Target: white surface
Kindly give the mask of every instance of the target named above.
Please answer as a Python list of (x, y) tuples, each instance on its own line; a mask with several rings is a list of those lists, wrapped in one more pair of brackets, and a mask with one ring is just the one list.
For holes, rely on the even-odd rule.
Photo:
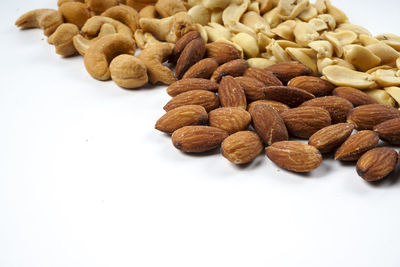
[[(326, 160), (321, 167), (310, 175), (296, 175), (279, 169), (262, 155), (252, 164), (244, 168), (234, 166), (218, 154), (207, 156), (185, 155), (174, 149), (169, 138), (153, 129), (155, 121), (163, 114), (162, 106), (169, 100), (164, 87), (134, 91), (122, 90), (111, 82), (99, 82), (89, 77), (84, 68), (82, 58), (63, 59), (54, 53), (54, 48), (47, 44), (41, 30), (20, 31), (12, 25), (18, 16), (31, 9), (56, 6), (56, 0), (16, 1), (3, 2), (0, 19), (1, 48), (0, 129), (0, 267), (123, 266), (172, 266), (176, 267), (271, 266), (306, 267), (329, 266), (400, 267), (400, 215), (399, 211), (400, 193), (399, 172), (378, 185), (367, 184), (356, 175), (354, 166)], [(347, 13), (352, 22), (363, 25), (375, 34), (386, 32), (400, 34), (398, 15), (400, 10), (398, 1), (359, 1), (331, 0)]]

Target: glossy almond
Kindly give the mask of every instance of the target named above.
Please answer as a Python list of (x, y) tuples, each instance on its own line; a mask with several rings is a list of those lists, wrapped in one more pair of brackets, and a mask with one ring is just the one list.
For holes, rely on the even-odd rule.
[(290, 86), (298, 88), (305, 90), (318, 97), (330, 95), (335, 88), (335, 86), (331, 83), (330, 82), (317, 77), (311, 76), (299, 76), (292, 79), (288, 82), (288, 86)]
[(254, 79), (254, 78), (242, 76), (243, 77), (236, 77), (235, 79), (241, 86), (244, 91), (247, 98), (248, 102), (250, 102), (263, 99), (265, 98), (265, 87), (263, 83), (258, 80)]
[(204, 56), (206, 51), (205, 42), (200, 38), (193, 40), (187, 44), (187, 45), (184, 49), (179, 58), (176, 65), (176, 78), (181, 79), (187, 70), (202, 59), (203, 59)]
[(205, 152), (219, 147), (223, 140), (229, 136), (227, 132), (218, 128), (207, 126), (186, 126), (175, 131), (172, 135), (172, 142), (175, 147), (180, 150), (184, 152), (195, 153)]
[(270, 106), (261, 104), (259, 104), (254, 106), (251, 110), (251, 115), (253, 123), (254, 128), (265, 143), (265, 144), (270, 145), (276, 142), (288, 140), (288, 133), (287, 129), (283, 120), (277, 111)]
[(265, 95), (266, 99), (271, 100), (277, 101), (285, 104), (289, 106), (290, 107), (297, 107), (303, 103), (314, 98), (315, 98), (315, 96), (305, 90), (293, 87), (285, 86), (270, 86), (265, 88)]
[(155, 128), (160, 131), (167, 133), (172, 133), (176, 130), (185, 126), (194, 125), (200, 125), (207, 124), (208, 120), (208, 115), (206, 110), (202, 106), (196, 105), (185, 105), (187, 106), (182, 106), (169, 111), (160, 118), (156, 123)]
[(206, 45), (206, 57), (215, 59), (220, 65), (233, 60), (242, 58), (241, 57), (239, 51), (233, 46), (229, 44), (222, 42), (213, 42), (215, 43), (210, 43)]
[(400, 145), (400, 118), (395, 118), (397, 119), (392, 119), (384, 122), (375, 126), (373, 130), (378, 134), (381, 139), (391, 144), (396, 145)]
[(197, 78), (187, 78), (189, 79), (185, 79), (177, 81), (170, 85), (167, 89), (167, 93), (171, 96), (173, 97), (185, 92), (194, 90), (198, 90), (217, 91), (219, 86), (217, 83), (216, 83), (207, 79)]
[(169, 111), (178, 107), (186, 105), (199, 105), (203, 106), (206, 110), (208, 112), (214, 109), (219, 107), (219, 100), (218, 96), (214, 93), (209, 91), (203, 90), (194, 90), (185, 92), (178, 95), (171, 99), (164, 107), (164, 111)]
[(284, 111), (291, 109), (286, 105), (280, 102), (275, 101), (271, 100), (256, 100), (258, 101), (251, 102), (248, 106), (248, 110), (251, 114), (251, 110), (255, 107), (254, 106), (259, 104), (271, 106), (274, 109), (280, 114)]
[(397, 163), (397, 154), (395, 150), (390, 148), (381, 147), (379, 148), (375, 148), (370, 150), (361, 156), (357, 163), (356, 169), (359, 176), (369, 182), (372, 182), (380, 180), (384, 178), (394, 171)]
[(251, 118), (250, 113), (245, 110), (241, 108), (231, 107), (225, 107), (219, 108), (214, 110), (209, 113), (209, 125), (215, 127), (222, 129), (226, 131), (230, 134), (240, 131), (246, 130), (251, 122)]
[(247, 77), (248, 77), (256, 79), (263, 83), (266, 86), (281, 86), (283, 85), (281, 81), (271, 72), (264, 69), (258, 68), (249, 68), (245, 71), (244, 76)]
[(218, 93), (218, 94), (220, 101), (222, 107), (239, 107), (245, 109), (246, 109), (247, 105), (246, 97), (244, 91), (238, 82), (231, 76), (224, 76), (221, 81), (219, 86)]
[(218, 67), (218, 63), (214, 59), (210, 58), (206, 58), (201, 60), (188, 69), (182, 78), (182, 79), (193, 78), (200, 78), (209, 79), (214, 72)]
[(307, 139), (315, 133), (321, 129), (331, 125), (331, 119), (330, 115), (328, 111), (324, 109), (319, 107), (306, 106), (292, 109), (282, 112), (281, 115), (290, 134), (294, 136)]
[(218, 67), (214, 72), (211, 77), (211, 80), (216, 82), (220, 82), (220, 80), (225, 76), (229, 76), (227, 75), (234, 77), (242, 76), (248, 67), (248, 64), (246, 60), (241, 59), (237, 59), (228, 62)]
[(351, 102), (353, 105), (355, 107), (363, 105), (374, 104), (378, 104), (378, 102), (373, 98), (367, 94), (358, 89), (357, 89), (350, 87), (337, 87), (337, 88), (333, 90), (333, 95), (344, 98)]
[(355, 161), (359, 159), (364, 153), (378, 146), (379, 141), (379, 137), (375, 132), (368, 130), (363, 130), (352, 135), (341, 145), (335, 154), (335, 160), (348, 161)]
[(342, 144), (351, 134), (354, 128), (353, 124), (347, 123), (340, 123), (323, 128), (312, 135), (307, 143), (317, 148), (322, 154), (331, 152)]
[(349, 112), (353, 109), (353, 105), (347, 100), (343, 98), (334, 96), (327, 96), (323, 97), (319, 97), (305, 102), (300, 106), (311, 106), (320, 107), (326, 109), (330, 114), (332, 121), (333, 124), (346, 122), (347, 116)]
[(385, 121), (400, 117), (400, 112), (398, 109), (384, 105), (380, 104), (371, 104), (369, 105), (365, 105), (359, 106), (350, 111), (349, 115), (347, 117), (347, 122), (354, 124), (357, 130), (366, 130), (364, 129), (371, 130), (375, 126)]
[(190, 31), (179, 39), (176, 43), (173, 49), (173, 51), (170, 57), (170, 62), (176, 64), (182, 52), (185, 48), (191, 41), (196, 39), (200, 39), (201, 37), (200, 33), (196, 31)]
[(231, 162), (235, 164), (245, 164), (250, 162), (254, 160), (262, 151), (264, 147), (261, 140), (257, 134), (253, 132), (249, 131), (241, 131), (227, 137), (221, 144), (222, 150), (222, 155), (226, 158)]
[(276, 77), (282, 81), (282, 83), (286, 84), (292, 79), (298, 76), (307, 76), (312, 75), (312, 70), (306, 66), (300, 63), (296, 62), (283, 62), (285, 63), (280, 63), (273, 65), (270, 66), (266, 68), (265, 69), (272, 72)]
[(278, 166), (291, 171), (304, 173), (305, 172), (309, 172), (319, 167), (322, 162), (322, 156), (320, 152), (315, 147), (295, 141), (284, 141), (280, 142), (277, 142), (266, 148), (266, 154), (268, 158)]

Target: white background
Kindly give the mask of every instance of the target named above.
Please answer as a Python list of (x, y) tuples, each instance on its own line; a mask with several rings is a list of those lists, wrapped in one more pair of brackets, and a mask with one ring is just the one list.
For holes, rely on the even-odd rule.
[[(358, 177), (352, 164), (343, 164), (326, 159), (320, 168), (309, 175), (298, 175), (280, 170), (262, 154), (251, 166), (235, 167), (218, 153), (200, 156), (183, 154), (173, 147), (169, 137), (154, 130), (154, 124), (163, 113), (162, 107), (169, 99), (163, 86), (132, 91), (121, 89), (112, 82), (100, 82), (93, 79), (86, 73), (81, 57), (64, 59), (55, 54), (54, 47), (48, 45), (41, 30), (19, 30), (12, 24), (22, 13), (35, 8), (56, 7), (56, 0), (16, 1), (2, 1), (0, 21), (1, 50), (0, 122), (0, 267), (121, 266), (228, 267), (239, 266), (298, 266), (375, 266), (400, 267), (400, 195), (399, 170), (387, 180), (374, 185), (366, 183)], [(389, 32), (400, 34), (399, 21), (400, 5), (398, 1), (359, 1), (331, 0), (346, 12), (352, 22), (363, 25), (374, 34)]]

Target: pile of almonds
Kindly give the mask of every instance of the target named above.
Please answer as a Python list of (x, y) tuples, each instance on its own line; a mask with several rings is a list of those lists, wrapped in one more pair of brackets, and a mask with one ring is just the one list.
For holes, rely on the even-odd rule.
[[(357, 173), (367, 181), (377, 181), (387, 176), (395, 169), (398, 159), (397, 152), (391, 148), (378, 146), (380, 139), (390, 144), (396, 145), (400, 144), (400, 111), (396, 108), (380, 104), (373, 98), (360, 90), (349, 87), (337, 87), (330, 82), (312, 75), (312, 70), (306, 66), (297, 62), (290, 62), (275, 64), (265, 68), (250, 67), (246, 61), (240, 58), (238, 51), (232, 45), (221, 42), (205, 44), (197, 32), (190, 32), (177, 41), (171, 58), (175, 59), (177, 76), (183, 78), (167, 87), (167, 93), (173, 97), (164, 107), (166, 113), (156, 123), (156, 129), (172, 135), (172, 143), (179, 150), (189, 153), (199, 153), (215, 149), (221, 146), (221, 154), (234, 164), (245, 164), (251, 162), (265, 149), (267, 157), (277, 165), (288, 170), (296, 172), (309, 172), (319, 167), (323, 159), (322, 154), (335, 152), (334, 159), (342, 161), (357, 161)], [(298, 141), (290, 141), (290, 138), (308, 139), (308, 145)]]

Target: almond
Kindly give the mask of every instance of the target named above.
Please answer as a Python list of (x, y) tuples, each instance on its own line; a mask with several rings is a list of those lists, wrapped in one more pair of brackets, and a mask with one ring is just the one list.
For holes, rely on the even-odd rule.
[(216, 83), (207, 79), (197, 78), (187, 78), (189, 79), (185, 79), (177, 81), (170, 85), (167, 89), (167, 93), (171, 96), (173, 97), (185, 92), (194, 90), (198, 90), (217, 91), (219, 86), (217, 83)]
[(361, 156), (362, 157), (358, 160), (356, 168), (358, 175), (368, 182), (372, 182), (380, 180), (384, 178), (390, 174), (395, 169), (397, 162), (397, 154), (395, 150), (390, 148), (381, 147), (379, 148), (375, 148), (370, 150)]
[(249, 68), (245, 71), (244, 76), (247, 77), (248, 77), (256, 79), (263, 83), (266, 86), (280, 86), (284, 85), (282, 83), (272, 72), (264, 70), (265, 69), (255, 68)]
[(216, 69), (212, 75), (211, 80), (213, 81), (220, 82), (221, 78), (228, 75), (231, 76), (235, 77), (242, 76), (248, 67), (248, 62), (242, 59), (237, 59), (226, 63), (220, 66)]
[(364, 129), (371, 130), (375, 126), (379, 124), (388, 120), (400, 117), (400, 111), (395, 108), (380, 104), (372, 104), (368, 105), (364, 105), (357, 107), (350, 111), (347, 117), (347, 122), (354, 123), (356, 130), (366, 130)]
[(176, 65), (176, 78), (181, 79), (187, 70), (192, 66), (198, 62), (204, 57), (206, 51), (205, 42), (200, 37), (199, 39), (195, 39), (188, 43), (188, 44), (184, 49), (179, 58)]
[(201, 60), (188, 69), (182, 78), (182, 79), (193, 78), (200, 78), (209, 79), (213, 73), (218, 67), (219, 66), (216, 60), (210, 58), (206, 58)]
[(206, 57), (212, 58), (216, 60), (218, 64), (223, 64), (230, 61), (241, 58), (240, 53), (235, 47), (229, 44), (222, 42), (213, 42), (215, 43), (210, 43), (206, 45)]
[(288, 140), (288, 133), (287, 129), (283, 120), (277, 111), (270, 106), (261, 104), (259, 104), (254, 106), (251, 110), (251, 115), (253, 122), (253, 127), (268, 146), (275, 142), (284, 141)]
[(247, 129), (251, 122), (251, 118), (250, 113), (245, 110), (241, 108), (231, 107), (225, 107), (219, 108), (214, 110), (209, 113), (209, 122), (210, 126), (216, 127), (222, 129), (226, 131), (230, 134)]
[(284, 111), (291, 109), (286, 105), (280, 102), (269, 100), (258, 100), (253, 102), (248, 105), (248, 110), (251, 114), (251, 111), (254, 107), (255, 105), (260, 104), (271, 106), (274, 109), (280, 114)]
[(304, 102), (312, 99), (316, 97), (315, 96), (305, 90), (293, 87), (285, 86), (270, 86), (265, 88), (265, 95), (266, 99), (271, 100), (277, 101), (285, 104), (289, 106), (290, 107), (297, 107), (303, 103)]
[(253, 132), (249, 131), (242, 131), (234, 134), (226, 138), (222, 143), (222, 155), (226, 158), (231, 162), (235, 164), (244, 164), (248, 163), (252, 161), (260, 154), (264, 147), (261, 140), (257, 134)]
[(315, 147), (295, 141), (283, 141), (281, 142), (277, 142), (266, 148), (266, 154), (268, 158), (278, 166), (291, 171), (298, 172), (309, 172), (319, 167), (322, 162), (322, 156), (319, 151)]
[(185, 48), (191, 41), (196, 39), (200, 39), (201, 37), (200, 33), (196, 31), (190, 31), (179, 39), (174, 46), (172, 54), (171, 54), (169, 62), (176, 64), (182, 52)]
[(294, 136), (307, 139), (315, 133), (321, 129), (331, 125), (331, 118), (328, 111), (319, 107), (305, 106), (288, 110), (281, 113), (281, 115), (290, 134)]
[(340, 123), (323, 128), (312, 135), (307, 143), (317, 148), (322, 154), (332, 152), (336, 148), (340, 146), (351, 134), (354, 128), (353, 124), (347, 123)]
[(299, 76), (292, 79), (288, 82), (288, 86), (290, 86), (298, 88), (305, 90), (318, 97), (330, 95), (335, 88), (335, 86), (331, 83), (330, 82), (317, 77), (309, 76)]
[(397, 119), (392, 119), (379, 124), (374, 127), (373, 130), (378, 134), (381, 139), (393, 145), (400, 145), (400, 118), (395, 118)]
[(164, 110), (168, 112), (169, 111), (178, 107), (186, 105), (199, 105), (203, 106), (206, 110), (208, 112), (214, 109), (219, 107), (219, 100), (218, 96), (214, 93), (209, 91), (203, 90), (193, 90), (191, 91), (185, 92), (178, 95), (173, 98), (164, 106)]
[(265, 87), (263, 83), (255, 79), (250, 77), (246, 77), (242, 76), (243, 77), (236, 77), (235, 80), (241, 85), (242, 89), (243, 89), (248, 101), (250, 102), (266, 98), (264, 93)]
[(161, 117), (156, 123), (155, 128), (160, 131), (171, 134), (176, 130), (185, 126), (194, 125), (200, 125), (207, 124), (208, 120), (208, 115), (204, 107), (197, 105), (185, 105), (187, 106), (182, 106), (171, 110)]
[(228, 137), (228, 133), (218, 128), (207, 126), (186, 126), (175, 131), (172, 135), (172, 141), (174, 146), (178, 149), (184, 152), (195, 153), (205, 152), (219, 147), (223, 140)]
[(220, 101), (222, 107), (239, 107), (245, 109), (246, 109), (247, 105), (245, 93), (239, 83), (231, 76), (226, 76), (224, 77), (223, 77), (219, 86), (218, 93)]
[(346, 122), (347, 114), (353, 109), (353, 105), (347, 100), (343, 98), (334, 96), (327, 96), (323, 97), (319, 97), (305, 102), (300, 106), (311, 106), (320, 107), (326, 109), (330, 114), (332, 121), (333, 124), (339, 123)]
[(374, 132), (369, 130), (363, 130), (352, 135), (341, 145), (335, 154), (335, 160), (348, 161), (355, 161), (359, 159), (361, 155), (373, 148), (377, 147), (378, 143), (379, 143), (379, 139), (378, 135)]
[(300, 63), (296, 62), (285, 62), (269, 66), (269, 67), (265, 68), (265, 70), (271, 71), (273, 74), (285, 84), (291, 80), (292, 79), (298, 76), (308, 76), (313, 74), (312, 70), (306, 66)]
[(373, 98), (367, 94), (357, 89), (350, 87), (338, 87), (333, 91), (333, 95), (346, 99), (352, 103), (354, 107), (371, 104), (378, 104), (378, 102)]

